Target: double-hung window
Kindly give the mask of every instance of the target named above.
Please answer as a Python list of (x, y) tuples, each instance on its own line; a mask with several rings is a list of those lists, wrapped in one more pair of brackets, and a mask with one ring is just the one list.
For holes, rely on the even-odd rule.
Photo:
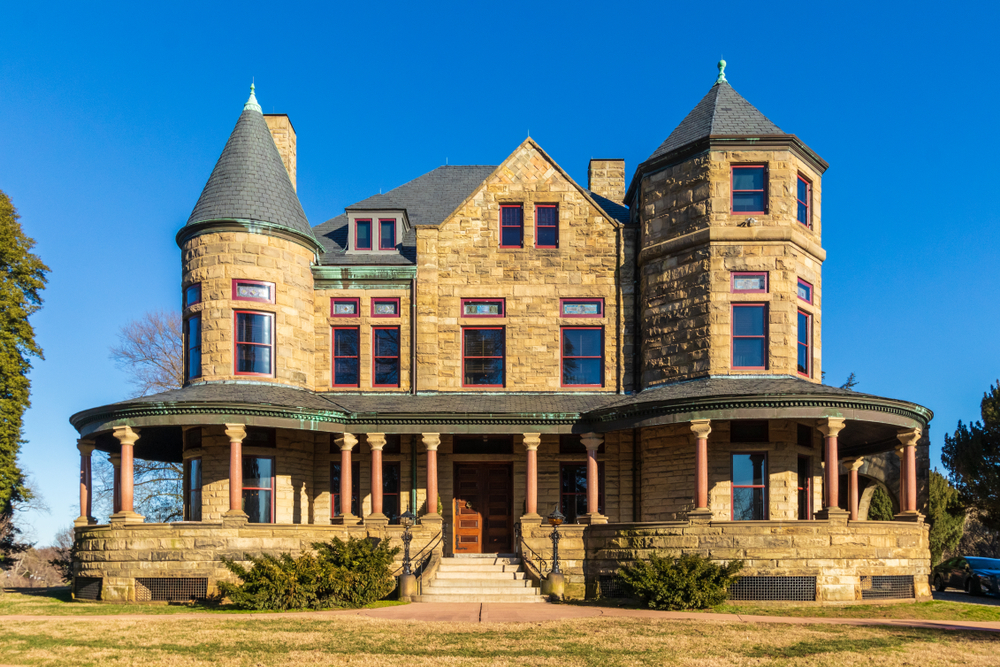
[(797, 220), (809, 228), (811, 224), (811, 183), (799, 175), (797, 178), (797, 191), (796, 195), (797, 205)]
[(767, 304), (750, 304), (734, 303), (732, 307), (732, 368), (737, 369), (765, 369), (767, 365)]
[(249, 523), (274, 523), (274, 485), (275, 475), (274, 467), (275, 459), (271, 457), (243, 456), (243, 483), (242, 492), (243, 510), (248, 516)]
[(763, 165), (733, 165), (731, 178), (732, 196), (732, 213), (746, 213), (767, 214), (767, 168)]
[(399, 518), (401, 514), (400, 491), (401, 474), (399, 462), (384, 462), (383, 467), (382, 479), (383, 487), (383, 514), (389, 519), (389, 523), (395, 525), (399, 523)]
[(273, 314), (250, 311), (235, 311), (235, 361), (237, 375), (273, 375)]
[(797, 284), (797, 297), (807, 303), (812, 303), (812, 297), (813, 289), (811, 284), (801, 279), (798, 279)]
[(373, 378), (373, 387), (400, 387), (400, 327), (373, 327), (372, 332)]
[(799, 309), (797, 316), (797, 373), (808, 377), (811, 376), (811, 329), (812, 319), (810, 314)]
[(550, 204), (540, 204), (535, 206), (536, 224), (536, 232), (535, 245), (539, 248), (557, 248), (559, 239), (558, 230), (558, 206)]
[(184, 521), (202, 521), (202, 458), (192, 458), (185, 461), (184, 470)]
[(762, 453), (732, 454), (732, 520), (767, 520), (767, 495), (766, 490), (767, 468), (767, 453)]
[(463, 328), (463, 386), (502, 387), (505, 382), (505, 329), (501, 327), (491, 327), (487, 328)]
[(355, 221), (355, 250), (372, 250), (372, 221), (369, 219), (360, 219)]
[(190, 317), (185, 321), (186, 353), (185, 375), (188, 380), (200, 377), (202, 375), (201, 352), (201, 315), (195, 315)]
[(332, 385), (338, 387), (358, 387), (360, 382), (360, 354), (359, 327), (334, 327), (332, 331), (332, 355), (333, 359), (332, 372)]
[(561, 331), (562, 386), (584, 386), (599, 387), (603, 385), (603, 330), (599, 327), (563, 327)]
[(379, 219), (379, 250), (393, 250), (396, 246), (396, 219)]
[(523, 247), (523, 207), (519, 205), (501, 205), (500, 210), (500, 247), (507, 248), (519, 248)]

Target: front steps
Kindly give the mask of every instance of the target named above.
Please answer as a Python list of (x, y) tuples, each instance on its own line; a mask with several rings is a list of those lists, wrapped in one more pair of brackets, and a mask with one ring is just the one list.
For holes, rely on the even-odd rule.
[(542, 603), (546, 601), (524, 571), (519, 558), (506, 554), (474, 554), (442, 559), (435, 577), (423, 585), (422, 593), (414, 598), (418, 602), (491, 603)]

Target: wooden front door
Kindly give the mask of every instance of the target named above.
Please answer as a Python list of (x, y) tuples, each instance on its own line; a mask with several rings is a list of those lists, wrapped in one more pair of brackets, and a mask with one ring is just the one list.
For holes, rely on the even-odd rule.
[(454, 501), (455, 533), (454, 553), (509, 553), (512, 549), (513, 510), (512, 475), (512, 463), (455, 463), (455, 497)]

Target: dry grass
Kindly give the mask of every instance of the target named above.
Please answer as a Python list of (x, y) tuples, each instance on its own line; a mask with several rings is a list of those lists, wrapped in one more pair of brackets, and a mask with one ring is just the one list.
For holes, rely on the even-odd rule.
[(256, 667), (302, 665), (601, 665), (671, 665), (708, 667), (792, 665), (855, 666), (859, 665), (936, 667), (945, 665), (996, 666), (1000, 640), (996, 635), (878, 627), (760, 625), (680, 622), (626, 618), (595, 618), (527, 624), (460, 624), (390, 621), (351, 616), (320, 619), (298, 616), (275, 620), (211, 615), (197, 621), (167, 618), (154, 623), (113, 619), (79, 622), (6, 622), (0, 634), (0, 664), (35, 665), (118, 665), (167, 666), (236, 665)]

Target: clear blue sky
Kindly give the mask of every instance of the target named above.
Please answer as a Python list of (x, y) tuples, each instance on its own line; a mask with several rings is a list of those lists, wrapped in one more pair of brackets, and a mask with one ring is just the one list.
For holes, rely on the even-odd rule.
[(42, 545), (78, 515), (76, 434), (67, 421), (73, 412), (123, 399), (129, 388), (106, 354), (120, 325), (150, 309), (179, 307), (180, 260), (173, 234), (186, 220), (242, 108), (253, 76), (264, 112), (288, 112), (298, 134), (298, 193), (312, 225), (341, 213), (344, 206), (445, 164), (497, 164), (529, 133), (581, 184), (590, 157), (624, 157), (629, 176), (712, 86), (721, 53), (733, 87), (786, 132), (795, 133), (831, 164), (823, 183), (824, 281), (823, 366), (832, 385), (857, 372), (858, 390), (917, 402), (934, 409), (932, 460), (937, 464), (944, 433), (977, 416), (981, 394), (999, 374), (997, 301), (982, 292), (997, 276), (998, 162), (991, 149), (997, 105), (996, 4), (885, 3), (562, 3), (335, 3), (295, 8), (296, 3), (181, 3), (13, 3), (5, 7), (0, 45), (0, 188), (12, 198), (41, 256), (52, 268), (45, 306), (33, 321), (47, 360), (36, 364), (21, 461), (36, 480), (52, 512), (28, 517)]

